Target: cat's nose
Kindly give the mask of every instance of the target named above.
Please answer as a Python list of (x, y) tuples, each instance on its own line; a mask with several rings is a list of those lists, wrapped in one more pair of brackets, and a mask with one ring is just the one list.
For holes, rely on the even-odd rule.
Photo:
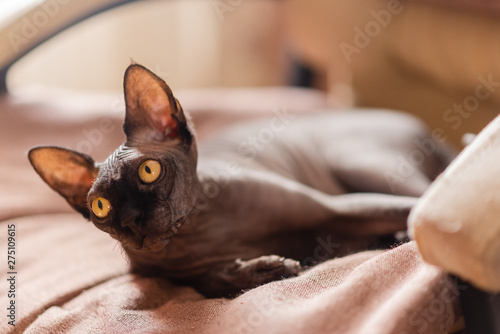
[(129, 206), (124, 206), (121, 211), (120, 223), (123, 228), (129, 228), (133, 230), (133, 231), (140, 232), (140, 217), (141, 213), (140, 210), (134, 208)]

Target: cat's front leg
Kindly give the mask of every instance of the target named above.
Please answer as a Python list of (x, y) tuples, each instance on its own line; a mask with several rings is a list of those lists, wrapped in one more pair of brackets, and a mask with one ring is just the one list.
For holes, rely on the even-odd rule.
[(245, 290), (250, 289), (269, 282), (295, 276), (303, 269), (298, 261), (274, 255), (268, 255), (248, 260), (237, 259), (232, 263), (225, 266), (213, 269), (201, 278), (197, 285), (199, 291), (210, 297), (233, 297)]

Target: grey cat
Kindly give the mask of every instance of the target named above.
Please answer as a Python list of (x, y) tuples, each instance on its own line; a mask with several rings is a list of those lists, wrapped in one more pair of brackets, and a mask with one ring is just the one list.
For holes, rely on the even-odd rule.
[[(325, 260), (316, 249), (322, 245), (321, 253), (333, 257), (379, 245), (382, 238), (406, 230), (406, 217), (419, 196), (452, 159), (453, 153), (432, 139), (423, 125), (413, 117), (389, 111), (370, 110), (317, 112), (291, 118), (252, 121), (223, 130), (198, 149), (189, 119), (165, 82), (144, 67), (133, 63), (126, 71), (124, 81), (126, 112), (124, 127), (127, 141), (102, 163), (96, 163), (87, 155), (57, 147), (38, 147), (30, 151), (29, 158), (34, 168), (49, 185), (66, 199), (73, 208), (92, 221), (95, 226), (120, 242), (129, 257), (132, 270), (145, 275), (160, 275), (182, 284), (190, 284), (208, 296), (231, 296), (264, 283), (300, 274), (306, 259)], [(421, 159), (408, 163), (408, 157), (417, 154)], [(255, 140), (260, 132), (261, 140)]]

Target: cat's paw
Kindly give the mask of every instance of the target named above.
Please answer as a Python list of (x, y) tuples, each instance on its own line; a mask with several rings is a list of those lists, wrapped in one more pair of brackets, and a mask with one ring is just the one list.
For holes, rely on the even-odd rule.
[(277, 280), (298, 275), (302, 270), (300, 263), (294, 260), (274, 255), (268, 256), (262, 256), (254, 259), (246, 260), (237, 259), (221, 268), (215, 268), (204, 276), (201, 281), (197, 283), (197, 288), (208, 297), (235, 297), (243, 291)]
[(263, 284), (272, 281), (295, 276), (303, 269), (298, 261), (274, 255), (268, 255), (246, 261), (236, 260), (236, 269), (240, 274), (245, 276), (249, 280), (253, 281), (255, 285)]

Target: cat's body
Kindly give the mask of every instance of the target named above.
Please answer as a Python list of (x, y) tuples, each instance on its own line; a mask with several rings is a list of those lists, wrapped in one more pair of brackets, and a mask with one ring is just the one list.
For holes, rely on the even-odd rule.
[[(235, 126), (215, 135), (198, 149), (182, 109), (164, 83), (139, 65), (132, 65), (127, 71), (125, 82), (127, 113), (124, 129), (128, 140), (103, 163), (97, 164), (88, 158), (75, 152), (54, 148), (35, 149), (29, 154), (33, 165), (40, 175), (72, 205), (85, 216), (90, 217), (96, 226), (121, 242), (131, 261), (132, 268), (139, 272), (159, 275), (193, 285), (206, 294), (214, 296), (230, 295), (269, 281), (298, 274), (302, 267), (296, 260), (311, 263), (359, 249), (365, 249), (383, 237), (405, 229), (407, 216), (416, 199), (451, 159), (451, 154), (431, 139), (423, 126), (412, 117), (390, 112), (373, 110), (317, 113), (300, 116), (288, 115), (284, 112), (269, 119)], [(63, 179), (55, 170), (62, 164), (72, 171)], [(410, 163), (417, 155), (422, 159)]]

